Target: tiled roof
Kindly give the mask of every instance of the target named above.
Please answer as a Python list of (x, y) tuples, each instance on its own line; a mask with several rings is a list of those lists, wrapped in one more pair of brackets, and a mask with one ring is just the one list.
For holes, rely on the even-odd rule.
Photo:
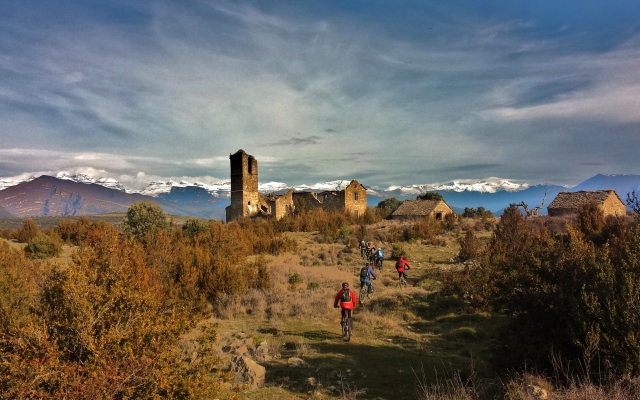
[(392, 215), (395, 216), (426, 216), (430, 214), (434, 211), (436, 207), (442, 200), (405, 200)]
[(561, 192), (560, 192), (550, 204), (549, 203), (548, 209), (562, 208), (563, 209), (579, 209), (586, 203), (593, 200), (602, 205), (611, 194), (615, 195), (622, 202), (617, 195), (614, 190), (600, 190), (596, 191)]

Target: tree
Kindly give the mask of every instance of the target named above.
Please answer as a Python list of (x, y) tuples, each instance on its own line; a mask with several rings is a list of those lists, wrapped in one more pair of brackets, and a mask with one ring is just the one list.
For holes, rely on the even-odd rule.
[(22, 243), (28, 243), (32, 240), (37, 236), (39, 232), (38, 228), (31, 218), (26, 218), (24, 224), (23, 228), (20, 228), (17, 233), (17, 240)]
[(461, 240), (461, 245), (460, 250), (458, 256), (462, 261), (466, 261), (476, 259), (480, 251), (480, 244), (473, 230), (469, 228), (466, 232), (464, 240)]
[(417, 196), (417, 200), (443, 200), (443, 196), (439, 193), (435, 192), (425, 192), (424, 194), (420, 195)]
[(168, 229), (168, 223), (165, 214), (160, 206), (154, 203), (144, 202), (138, 202), (131, 205), (127, 212), (123, 222), (123, 228), (125, 233), (134, 237), (142, 243), (145, 243), (147, 234), (154, 234), (161, 230)]
[(189, 218), (182, 227), (183, 233), (192, 238), (194, 238), (200, 234), (209, 232), (209, 228), (208, 224), (204, 221), (200, 219), (196, 218)]
[(378, 203), (377, 207), (385, 218), (391, 215), (402, 203), (403, 202), (395, 198), (388, 198)]

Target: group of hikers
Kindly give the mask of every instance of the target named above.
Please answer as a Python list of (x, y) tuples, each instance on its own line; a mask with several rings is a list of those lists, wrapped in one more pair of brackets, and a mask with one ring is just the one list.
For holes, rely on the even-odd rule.
[[(351, 329), (353, 329), (352, 311), (355, 307), (357, 303), (357, 298), (355, 292), (349, 286), (349, 282), (343, 282), (341, 288), (336, 295), (334, 301), (334, 308), (341, 308), (341, 325), (350, 320)], [(371, 242), (365, 243), (363, 239), (359, 245), (362, 258), (366, 255), (368, 260), (370, 260), (369, 256), (373, 254), (374, 263), (379, 265), (381, 269), (384, 253), (381, 248), (375, 249)], [(373, 293), (373, 287), (370, 279), (376, 280), (377, 278), (370, 262), (367, 262), (365, 266), (361, 268), (359, 276), (360, 278), (360, 291), (366, 285), (368, 294)], [(411, 267), (402, 254), (395, 263), (395, 268), (398, 273), (398, 277), (400, 281), (407, 278), (407, 272)]]

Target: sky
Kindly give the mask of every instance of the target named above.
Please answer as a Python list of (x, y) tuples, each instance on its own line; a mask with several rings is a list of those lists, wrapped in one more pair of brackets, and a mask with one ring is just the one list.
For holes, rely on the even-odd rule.
[(520, 183), (575, 185), (597, 174), (640, 174), (640, 1), (562, 0), (443, 1), (439, 0), (254, 0), (97, 1), (91, 0), (3, 0), (0, 4), (0, 178), (24, 178), (63, 171), (117, 179), (129, 189), (143, 188), (153, 180), (184, 180), (211, 183), (229, 179), (229, 155), (241, 148), (258, 159), (260, 182), (276, 181), (294, 185), (353, 178), (370, 187), (385, 188), (390, 186), (501, 178)]

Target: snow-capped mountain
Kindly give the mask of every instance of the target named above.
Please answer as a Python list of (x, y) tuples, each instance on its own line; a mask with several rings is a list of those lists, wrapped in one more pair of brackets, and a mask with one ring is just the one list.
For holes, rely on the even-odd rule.
[(454, 181), (450, 183), (438, 184), (425, 184), (406, 186), (392, 186), (385, 190), (388, 192), (397, 192), (408, 196), (413, 195), (418, 195), (428, 191), (470, 192), (489, 193), (495, 193), (501, 191), (514, 192), (528, 189), (529, 185), (525, 183), (522, 184), (514, 183), (508, 180), (497, 178), (490, 178), (480, 181)]
[(3, 190), (10, 187), (15, 186), (21, 183), (28, 182), (30, 182), (37, 178), (36, 176), (32, 176), (24, 180), (16, 179), (0, 178), (0, 190)]
[[(427, 191), (437, 191), (495, 193), (501, 191), (513, 192), (527, 189), (530, 185), (513, 183), (508, 180), (497, 178), (490, 178), (480, 181), (454, 181), (450, 183), (438, 184), (419, 184), (408, 186), (392, 186), (385, 189), (367, 187), (368, 194), (379, 197), (391, 196), (403, 197), (416, 196)], [(137, 193), (154, 197), (164, 194), (170, 193), (173, 187), (182, 188), (193, 186), (202, 188), (216, 197), (223, 198), (230, 198), (230, 181), (222, 181), (211, 184), (203, 183), (197, 181), (193, 183), (184, 180), (179, 182), (171, 181), (152, 181), (144, 190), (133, 190), (127, 189), (115, 179), (102, 177), (95, 178), (85, 174), (70, 175), (61, 171), (55, 177), (59, 179), (72, 181), (87, 184), (95, 184), (132, 194)], [(309, 185), (305, 184), (291, 186), (280, 182), (273, 182), (259, 183), (258, 190), (263, 194), (286, 191), (290, 189), (297, 191), (315, 191), (315, 192), (344, 190), (350, 182), (346, 180), (336, 180)], [(37, 178), (33, 177), (25, 180), (0, 179), (0, 190)]]
[(79, 183), (90, 184), (96, 184), (112, 189), (124, 192), (126, 192), (126, 188), (116, 180), (111, 178), (106, 178), (102, 177), (98, 178), (94, 178), (90, 176), (85, 174), (81, 174), (69, 175), (63, 172), (59, 172), (61, 173), (56, 174), (56, 178), (63, 180), (67, 180)]

